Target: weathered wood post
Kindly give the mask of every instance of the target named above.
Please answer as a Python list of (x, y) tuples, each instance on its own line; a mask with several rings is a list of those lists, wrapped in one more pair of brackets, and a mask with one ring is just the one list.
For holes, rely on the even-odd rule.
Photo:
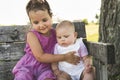
[(108, 80), (108, 65), (114, 64), (115, 62), (115, 56), (114, 45), (110, 43), (103, 43), (99, 42), (95, 43), (96, 42), (89, 42), (88, 40), (87, 45), (89, 52), (93, 57), (93, 65), (95, 66), (96, 70), (96, 80)]
[(108, 66), (109, 80), (120, 80), (120, 0), (101, 0), (100, 19), (99, 34), (100, 34), (99, 37), (99, 41), (101, 42), (105, 42), (106, 44), (106, 42), (114, 44), (115, 48), (115, 57), (116, 63), (112, 65)]

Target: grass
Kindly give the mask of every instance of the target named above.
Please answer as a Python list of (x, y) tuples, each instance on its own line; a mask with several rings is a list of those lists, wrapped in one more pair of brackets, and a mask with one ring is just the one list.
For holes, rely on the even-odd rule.
[(99, 37), (98, 33), (99, 25), (93, 24), (92, 23), (85, 26), (86, 27), (87, 39), (89, 41), (98, 42), (98, 35)]

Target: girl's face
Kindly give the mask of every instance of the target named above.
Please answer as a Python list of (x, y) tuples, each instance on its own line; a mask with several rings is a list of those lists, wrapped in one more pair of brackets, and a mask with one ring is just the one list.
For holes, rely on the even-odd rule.
[(52, 27), (52, 20), (50, 16), (51, 15), (49, 15), (47, 10), (43, 11), (44, 10), (39, 10), (37, 11), (31, 11), (29, 12), (29, 16), (31, 23), (33, 27), (33, 29), (34, 29), (44, 35), (49, 36), (50, 30)]
[(62, 47), (66, 47), (70, 45), (74, 44), (77, 37), (77, 33), (70, 30), (71, 29), (64, 28), (60, 28), (56, 30), (57, 41), (59, 45), (64, 46)]

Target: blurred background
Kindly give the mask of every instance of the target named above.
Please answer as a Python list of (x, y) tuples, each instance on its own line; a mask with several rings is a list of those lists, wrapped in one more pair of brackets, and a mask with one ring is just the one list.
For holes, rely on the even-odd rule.
[[(82, 21), (86, 23), (86, 27), (87, 35), (88, 40), (93, 41), (97, 41), (98, 39), (98, 34), (99, 18), (100, 12), (101, 0), (46, 0), (49, 2), (51, 9), (53, 13), (53, 21), (54, 23), (59, 22), (62, 20), (67, 19), (73, 21)], [(26, 12), (26, 4), (27, 4), (29, 0), (19, 0), (21, 1), (15, 0), (1, 0), (0, 5), (0, 26), (13, 25), (25, 25), (29, 24), (29, 20)]]
[[(101, 6), (100, 0), (88, 0), (90, 1), (86, 0), (47, 0), (49, 3), (53, 13), (53, 20), (54, 22), (58, 21), (62, 19), (77, 20), (83, 20), (85, 19), (89, 21), (87, 22), (96, 22), (96, 17), (94, 16), (98, 15), (99, 17), (100, 8), (100, 4)], [(25, 8), (27, 3), (30, 0), (19, 0), (21, 1), (15, 0), (1, 0), (0, 5), (0, 25), (13, 25), (17, 24), (18, 25), (23, 25), (28, 23), (29, 22), (26, 12)]]

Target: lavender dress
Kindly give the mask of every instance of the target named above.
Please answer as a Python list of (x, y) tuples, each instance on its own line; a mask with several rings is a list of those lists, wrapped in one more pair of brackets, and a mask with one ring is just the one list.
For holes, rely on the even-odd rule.
[[(47, 78), (55, 79), (55, 77), (51, 70), (50, 64), (46, 63), (38, 62), (33, 55), (31, 50), (29, 46), (29, 44), (26, 44), (25, 50), (25, 54), (18, 62), (13, 69), (12, 73), (16, 76), (15, 77), (14, 80), (43, 80)], [(42, 47), (43, 51), (46, 53), (52, 54), (53, 53), (55, 42), (56, 44), (55, 30), (51, 29), (51, 33), (52, 33), (50, 37), (47, 37), (42, 35), (38, 32), (34, 30), (31, 31), (38, 37), (38, 38)]]

